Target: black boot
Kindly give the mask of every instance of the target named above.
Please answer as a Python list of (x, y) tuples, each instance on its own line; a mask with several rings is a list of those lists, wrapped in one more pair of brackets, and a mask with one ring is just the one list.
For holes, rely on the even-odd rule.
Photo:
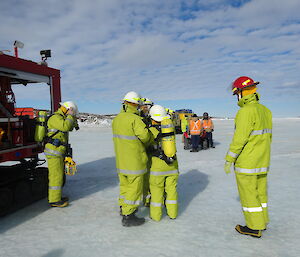
[(69, 197), (65, 196), (62, 196), (61, 199), (63, 201), (69, 201)]
[(249, 235), (253, 237), (260, 238), (262, 234), (261, 231), (262, 230), (253, 230), (249, 228), (246, 226), (236, 225), (235, 229), (237, 229), (235, 230), (241, 234), (248, 235)]
[(58, 207), (62, 208), (68, 206), (69, 202), (68, 204), (68, 200), (64, 199), (61, 199), (61, 200), (57, 202), (53, 202), (49, 203), (51, 207)]
[(135, 212), (128, 215), (123, 215), (122, 221), (122, 225), (126, 227), (134, 226), (138, 226), (143, 224), (145, 221), (145, 219), (144, 218), (140, 218), (136, 216), (135, 217), (135, 213)]

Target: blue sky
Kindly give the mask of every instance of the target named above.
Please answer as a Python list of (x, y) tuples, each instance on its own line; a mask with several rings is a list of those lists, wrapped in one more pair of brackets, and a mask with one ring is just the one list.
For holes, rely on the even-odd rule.
[[(159, 104), (172, 109), (189, 108), (200, 114), (206, 111), (212, 116), (234, 116), (237, 110), (236, 100), (227, 89), (233, 80), (239, 76), (246, 75), (261, 83), (259, 87), (261, 102), (271, 109), (275, 117), (291, 116), (300, 116), (300, 27), (300, 0), (230, 0), (163, 0), (87, 0), (83, 1), (39, 0), (0, 0), (0, 50), (11, 49), (15, 39), (25, 43), (25, 47), (19, 51), (20, 57), (39, 62), (39, 50), (44, 49), (52, 49), (52, 57), (48, 62), (51, 67), (61, 69), (62, 100), (72, 100), (78, 103), (80, 111), (93, 113), (108, 114), (119, 112), (122, 97), (129, 91), (135, 91)], [(30, 87), (14, 86), (18, 106), (48, 107), (49, 103), (48, 87), (42, 84)]]

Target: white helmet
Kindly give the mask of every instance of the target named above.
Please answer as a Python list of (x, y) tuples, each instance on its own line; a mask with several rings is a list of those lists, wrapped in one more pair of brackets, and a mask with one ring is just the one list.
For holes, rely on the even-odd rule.
[(123, 101), (125, 101), (137, 104), (141, 104), (141, 96), (137, 93), (133, 91), (128, 92), (125, 96), (124, 95)]
[(153, 106), (154, 105), (153, 101), (152, 101), (148, 98), (142, 98), (141, 101), (142, 101), (142, 105), (148, 105)]
[(65, 101), (67, 102), (62, 102), (59, 104), (67, 109), (67, 110), (71, 108), (74, 110), (76, 116), (78, 116), (79, 113), (77, 105), (73, 102), (71, 101)]
[(164, 119), (169, 117), (164, 107), (163, 107), (159, 105), (154, 105), (150, 108), (150, 112), (149, 113), (151, 118), (156, 121), (159, 122), (160, 122)]

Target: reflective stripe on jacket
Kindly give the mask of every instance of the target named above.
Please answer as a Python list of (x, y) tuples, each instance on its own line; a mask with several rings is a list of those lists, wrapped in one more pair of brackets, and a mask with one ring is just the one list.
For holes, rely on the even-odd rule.
[(116, 158), (116, 166), (118, 173), (129, 175), (141, 175), (147, 172), (146, 166), (148, 158), (146, 152), (145, 147), (152, 139), (150, 131), (147, 128), (141, 117), (137, 115), (138, 113), (137, 109), (130, 105), (125, 104), (123, 109), (114, 119), (112, 125), (114, 146)]
[(190, 134), (193, 135), (200, 135), (201, 131), (201, 122), (200, 120), (194, 121), (195, 120), (190, 120), (189, 126), (190, 130)]
[(214, 125), (211, 119), (205, 120), (203, 118), (202, 123), (203, 130), (204, 129), (214, 129)]
[(235, 163), (235, 172), (242, 174), (253, 175), (268, 173), (270, 162), (270, 156), (272, 136), (272, 114), (270, 110), (263, 105), (259, 103), (259, 95), (256, 93), (244, 97), (239, 100), (238, 105), (241, 107), (236, 116), (235, 121), (235, 132), (225, 159), (227, 161)]

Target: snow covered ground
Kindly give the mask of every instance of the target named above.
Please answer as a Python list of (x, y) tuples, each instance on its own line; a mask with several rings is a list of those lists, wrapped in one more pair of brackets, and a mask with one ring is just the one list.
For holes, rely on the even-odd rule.
[(175, 220), (170, 220), (166, 215), (159, 223), (148, 219), (149, 209), (142, 207), (137, 215), (146, 217), (147, 221), (143, 226), (126, 228), (121, 226), (118, 203), (118, 181), (116, 173), (111, 129), (107, 127), (83, 127), (69, 136), (74, 150), (74, 158), (77, 162), (79, 171), (76, 176), (70, 177), (64, 190), (71, 200), (70, 206), (62, 209), (48, 207), (46, 199), (39, 201), (0, 220), (0, 257), (7, 257), (79, 257), (84, 256), (127, 257), (200, 257), (242, 257), (246, 256), (265, 257), (300, 257), (300, 168), (300, 119), (290, 119), (284, 120), (274, 119), (271, 171), (269, 175), (269, 197), (270, 223), (262, 238), (258, 239), (238, 234), (234, 229), (236, 224), (244, 224), (236, 186), (234, 174), (226, 175), (223, 170), (224, 157), (233, 134), (233, 120), (216, 120), (214, 137), (217, 148), (196, 153), (184, 152), (180, 134), (177, 138), (178, 156), (181, 174), (178, 187), (179, 197), (179, 217)]

